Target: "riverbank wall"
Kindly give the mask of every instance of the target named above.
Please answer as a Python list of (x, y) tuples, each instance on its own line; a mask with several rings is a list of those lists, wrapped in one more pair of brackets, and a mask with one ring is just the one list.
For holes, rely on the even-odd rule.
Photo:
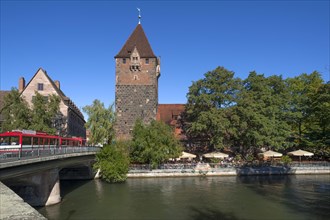
[(258, 175), (306, 175), (321, 174), (330, 175), (330, 166), (309, 167), (307, 166), (302, 167), (278, 166), (256, 167), (244, 167), (214, 168), (210, 167), (207, 164), (202, 166), (197, 166), (194, 168), (170, 169), (163, 169), (141, 170), (131, 170), (127, 173), (128, 178), (149, 177), (179, 177), (214, 176), (235, 176)]

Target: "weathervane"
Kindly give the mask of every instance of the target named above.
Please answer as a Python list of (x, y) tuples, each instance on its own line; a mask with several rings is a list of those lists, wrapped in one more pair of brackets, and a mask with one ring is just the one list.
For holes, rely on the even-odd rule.
[(138, 7), (137, 9), (139, 13), (138, 17), (139, 21), (138, 24), (141, 24), (141, 18), (140, 9)]

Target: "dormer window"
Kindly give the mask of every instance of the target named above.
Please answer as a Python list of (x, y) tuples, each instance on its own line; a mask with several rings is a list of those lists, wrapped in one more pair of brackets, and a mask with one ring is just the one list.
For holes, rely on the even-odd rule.
[(130, 69), (132, 71), (139, 71), (141, 70), (140, 57), (138, 52), (136, 48), (137, 47), (135, 47), (131, 55), (130, 60), (131, 58)]

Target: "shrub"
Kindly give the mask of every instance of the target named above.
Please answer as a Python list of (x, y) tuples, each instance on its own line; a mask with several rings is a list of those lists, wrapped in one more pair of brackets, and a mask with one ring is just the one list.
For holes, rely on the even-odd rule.
[(172, 128), (162, 122), (157, 121), (153, 121), (149, 124), (143, 124), (141, 120), (137, 120), (134, 126), (133, 133), (132, 145), (130, 149), (130, 157), (133, 162), (141, 163), (150, 164), (152, 169), (158, 168), (158, 165), (171, 158), (175, 158), (179, 157), (182, 150), (182, 147), (180, 143), (175, 137)]
[(283, 157), (282, 155), (281, 162), (283, 162), (284, 164), (288, 164), (292, 162), (292, 160), (288, 155), (284, 155)]
[(242, 160), (242, 156), (239, 154), (237, 154), (234, 159), (235, 161), (240, 162)]
[(129, 158), (128, 154), (125, 149), (127, 149), (127, 143), (123, 142), (118, 142), (113, 144), (104, 146), (101, 151), (96, 154), (96, 162), (94, 165), (94, 169), (100, 169), (100, 177), (107, 182), (116, 183), (120, 182), (124, 182), (127, 178), (127, 174), (129, 169)]

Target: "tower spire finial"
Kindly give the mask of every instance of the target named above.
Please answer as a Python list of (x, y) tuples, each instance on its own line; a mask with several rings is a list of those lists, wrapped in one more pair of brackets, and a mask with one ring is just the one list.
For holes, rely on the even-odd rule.
[(141, 24), (141, 19), (140, 8), (137, 8), (139, 15), (138, 16), (138, 20), (139, 18), (138, 24)]

